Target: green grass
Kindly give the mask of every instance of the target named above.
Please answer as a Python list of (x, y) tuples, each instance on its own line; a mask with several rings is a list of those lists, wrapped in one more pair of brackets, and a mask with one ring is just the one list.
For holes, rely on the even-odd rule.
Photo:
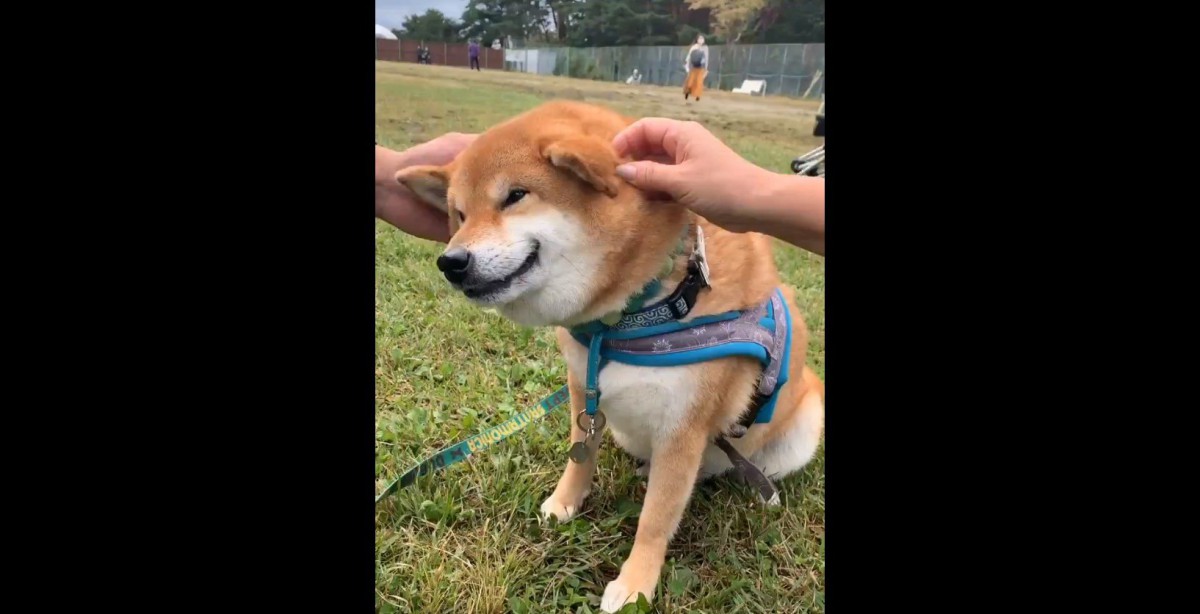
[[(377, 608), (380, 612), (595, 612), (606, 583), (614, 579), (633, 542), (646, 482), (634, 474), (635, 463), (609, 440), (602, 446), (595, 487), (579, 518), (559, 526), (538, 524), (537, 512), (567, 463), (568, 412), (559, 411), (471, 460), (422, 479), (378, 505), (376, 518)], [(428, 455), (527, 408), (566, 382), (566, 370), (549, 329), (525, 329), (473, 306), (449, 287), (433, 265), (441, 245), (412, 238), (381, 222), (376, 226), (376, 305), (377, 489)], [(753, 162), (785, 173), (792, 158), (815, 146), (811, 103), (774, 99), (748, 99), (718, 92), (707, 93), (702, 103), (685, 107), (676, 88), (639, 87), (493, 72), (382, 63), (377, 65), (376, 132), (380, 144), (400, 149), (450, 131), (476, 132), (558, 95), (602, 103), (632, 116), (657, 115), (700, 120)], [(824, 455), (823, 448), (804, 471), (781, 482), (782, 507), (772, 511), (759, 508), (753, 491), (731, 479), (718, 479), (698, 486), (671, 547), (653, 608), (661, 612), (824, 612)], [(824, 278), (822, 260), (778, 242), (774, 253), (785, 282), (793, 286), (811, 332), (809, 363), (824, 376)]]

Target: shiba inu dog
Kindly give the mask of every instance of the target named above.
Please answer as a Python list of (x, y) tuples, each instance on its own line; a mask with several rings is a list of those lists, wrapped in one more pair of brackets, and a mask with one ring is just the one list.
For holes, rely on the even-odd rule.
[[(610, 142), (631, 120), (605, 108), (574, 102), (550, 102), (496, 126), (481, 135), (449, 165), (404, 168), (396, 178), (424, 200), (448, 213), (452, 237), (437, 264), (449, 282), (469, 300), (525, 326), (556, 326), (558, 342), (568, 366), (573, 449), (562, 477), (540, 511), (563, 522), (577, 515), (590, 491), (600, 437), (584, 429), (607, 427), (618, 445), (642, 461), (649, 480), (634, 545), (617, 578), (607, 585), (600, 607), (612, 613), (641, 594), (653, 598), (670, 540), (681, 519), (697, 479), (727, 472), (733, 464), (713, 442), (728, 435), (769, 397), (769, 420), (750, 423), (728, 442), (771, 479), (783, 477), (803, 467), (817, 451), (824, 422), (824, 385), (805, 364), (808, 335), (790, 288), (781, 284), (767, 236), (727, 232), (675, 203), (653, 201), (615, 175), (619, 161)], [(599, 342), (602, 337), (627, 339), (631, 331), (674, 331), (638, 349), (631, 340)], [(683, 364), (671, 364), (675, 347), (689, 338), (700, 357)], [(717, 355), (714, 351), (733, 344), (742, 355)], [(594, 364), (601, 352), (613, 352), (602, 368)], [(666, 318), (647, 319), (652, 311)]]

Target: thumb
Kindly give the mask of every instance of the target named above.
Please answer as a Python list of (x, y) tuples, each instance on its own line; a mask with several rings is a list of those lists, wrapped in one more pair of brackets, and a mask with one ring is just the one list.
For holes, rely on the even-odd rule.
[(674, 166), (662, 164), (650, 161), (639, 161), (620, 165), (616, 169), (616, 174), (639, 189), (663, 192), (674, 194), (681, 186), (682, 182), (679, 175), (679, 169)]

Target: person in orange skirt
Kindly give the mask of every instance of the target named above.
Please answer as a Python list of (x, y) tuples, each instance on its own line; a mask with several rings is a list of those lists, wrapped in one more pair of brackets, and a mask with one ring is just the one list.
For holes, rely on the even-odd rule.
[(691, 94), (698, 102), (702, 94), (704, 79), (706, 75), (709, 56), (709, 52), (703, 35), (698, 35), (694, 44), (689, 48), (684, 66), (687, 71), (687, 76), (684, 86), (685, 101)]

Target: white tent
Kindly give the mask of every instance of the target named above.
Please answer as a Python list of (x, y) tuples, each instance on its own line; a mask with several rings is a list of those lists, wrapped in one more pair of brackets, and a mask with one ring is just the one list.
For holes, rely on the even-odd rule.
[(393, 32), (387, 28), (379, 24), (375, 24), (375, 38), (380, 39), (378, 38), (393, 40), (397, 40), (397, 38)]

